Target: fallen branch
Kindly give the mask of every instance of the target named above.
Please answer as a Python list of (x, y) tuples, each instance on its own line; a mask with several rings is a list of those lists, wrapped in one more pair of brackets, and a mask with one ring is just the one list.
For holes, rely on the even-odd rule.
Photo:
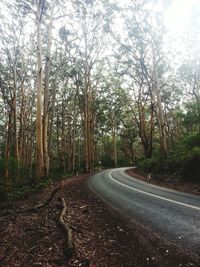
[(64, 220), (65, 215), (66, 217), (67, 209), (67, 205), (64, 199), (65, 198), (61, 198), (61, 200), (63, 207), (62, 211), (59, 218), (59, 222), (62, 227), (65, 231), (67, 236), (67, 254), (71, 257), (74, 252), (74, 245), (73, 241), (72, 230), (69, 226)]

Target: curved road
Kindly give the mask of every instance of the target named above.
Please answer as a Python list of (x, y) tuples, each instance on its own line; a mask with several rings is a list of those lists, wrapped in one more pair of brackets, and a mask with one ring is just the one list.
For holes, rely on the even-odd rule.
[(96, 194), (113, 207), (119, 210), (126, 215), (148, 227), (153, 231), (164, 237), (168, 240), (175, 242), (180, 247), (195, 252), (199, 255), (200, 247), (200, 196), (190, 194), (164, 188), (147, 183), (131, 177), (124, 172), (127, 168), (119, 168), (117, 169), (107, 170), (90, 177), (88, 182), (90, 187)]

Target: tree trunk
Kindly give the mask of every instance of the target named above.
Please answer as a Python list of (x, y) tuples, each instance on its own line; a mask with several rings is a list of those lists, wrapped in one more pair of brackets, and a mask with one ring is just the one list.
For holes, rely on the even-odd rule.
[(74, 115), (75, 115), (73, 123), (73, 130), (72, 145), (72, 171), (74, 172), (76, 169), (76, 117), (75, 108), (74, 111)]
[(39, 179), (45, 175), (44, 168), (43, 146), (43, 137), (42, 116), (42, 55), (41, 34), (41, 26), (42, 16), (43, 10), (44, 0), (43, 1), (39, 1), (37, 15), (37, 94), (36, 115), (36, 175)]
[(113, 120), (112, 131), (112, 135), (113, 151), (113, 155), (112, 155), (114, 167), (117, 167), (117, 154), (116, 139), (116, 115), (114, 115), (112, 119)]
[(16, 169), (15, 171), (17, 176), (18, 174), (18, 155), (18, 148), (17, 131), (17, 81), (16, 66), (14, 66), (14, 87), (13, 102), (12, 106), (13, 110), (13, 122), (14, 126), (13, 137), (14, 155), (14, 156), (16, 163)]
[(48, 176), (49, 172), (49, 162), (48, 143), (48, 136), (47, 138), (48, 132), (48, 127), (49, 107), (49, 82), (50, 62), (51, 53), (52, 39), (52, 30), (53, 24), (52, 26), (53, 20), (53, 11), (54, 7), (52, 4), (50, 16), (50, 21), (48, 27), (48, 39), (46, 60), (45, 71), (45, 78), (44, 97), (44, 104), (43, 123), (43, 147), (44, 167), (44, 171), (46, 176)]
[(9, 113), (8, 123), (6, 137), (5, 155), (5, 160), (4, 175), (5, 178), (8, 178), (9, 174), (9, 166), (10, 150), (10, 140), (11, 136), (10, 138), (11, 133), (10, 135), (11, 127), (11, 113)]
[(160, 151), (162, 159), (167, 157), (167, 142), (166, 131), (166, 127), (165, 122), (164, 115), (161, 98), (160, 90), (160, 86), (158, 74), (157, 65), (154, 48), (153, 49), (153, 61), (154, 79), (154, 89), (156, 100), (156, 110), (158, 125), (159, 129), (160, 141)]
[(49, 131), (48, 146), (49, 160), (51, 165), (52, 156), (53, 156), (52, 146), (53, 130), (54, 121), (55, 113), (55, 106), (56, 94), (55, 83), (54, 85), (51, 99), (51, 114)]

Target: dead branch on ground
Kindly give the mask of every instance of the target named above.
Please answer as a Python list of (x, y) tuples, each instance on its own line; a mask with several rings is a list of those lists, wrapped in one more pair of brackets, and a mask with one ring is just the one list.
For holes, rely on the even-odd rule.
[(63, 208), (59, 218), (59, 222), (63, 229), (65, 230), (67, 238), (67, 254), (71, 257), (74, 252), (74, 245), (73, 241), (72, 230), (66, 222), (65, 223), (64, 217), (66, 216), (67, 210), (67, 205), (64, 198), (61, 198), (61, 200)]

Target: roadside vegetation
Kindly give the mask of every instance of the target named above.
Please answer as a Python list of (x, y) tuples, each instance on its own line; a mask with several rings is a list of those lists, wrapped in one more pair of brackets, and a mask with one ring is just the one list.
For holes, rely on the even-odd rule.
[(185, 137), (175, 145), (173, 149), (169, 150), (167, 158), (163, 159), (158, 156), (160, 155), (154, 155), (151, 159), (147, 159), (143, 158), (139, 159), (137, 166), (139, 170), (149, 173), (154, 175), (154, 177), (164, 176), (169, 179), (182, 181), (183, 182), (195, 182), (199, 183), (200, 181), (200, 140), (200, 133), (197, 134), (189, 135)]

